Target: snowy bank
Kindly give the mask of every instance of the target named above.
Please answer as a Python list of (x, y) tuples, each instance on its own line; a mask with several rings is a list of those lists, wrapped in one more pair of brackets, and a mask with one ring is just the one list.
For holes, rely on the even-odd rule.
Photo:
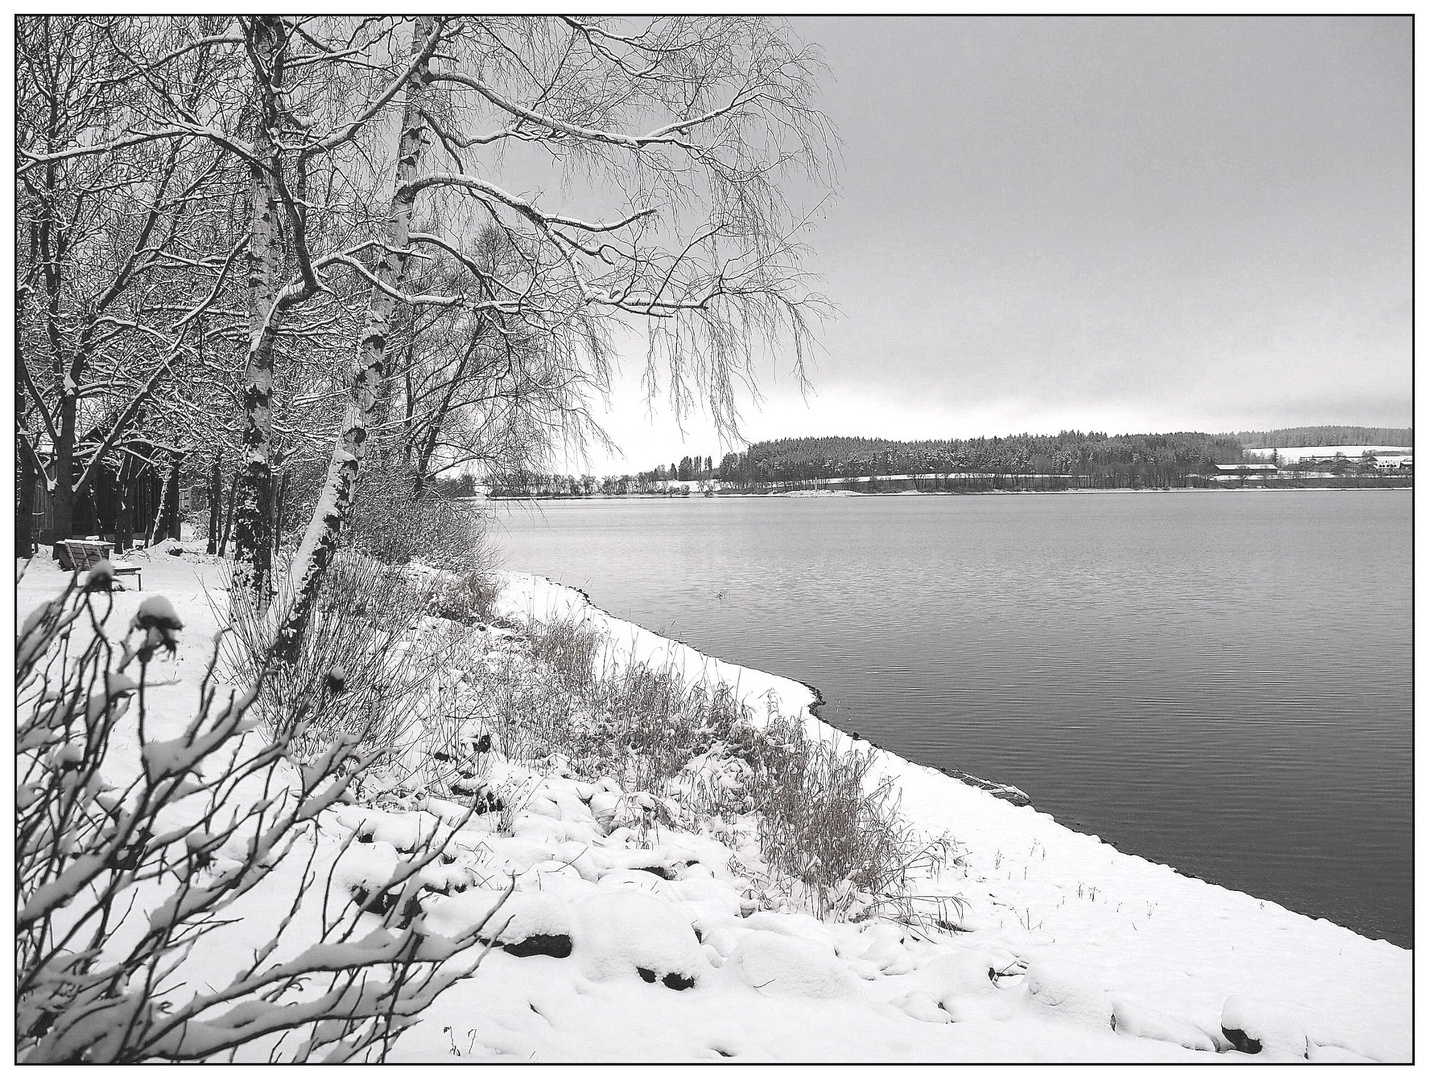
[[(957, 853), (913, 885), (955, 914), (938, 924), (881, 918), (825, 923), (771, 892), (749, 832), (734, 818), (673, 825), (662, 793), (625, 790), (610, 777), (582, 777), (555, 755), (528, 758), (492, 748), (466, 792), (500, 799), (469, 817), (458, 793), (365, 786), (356, 801), (325, 810), (317, 820), (315, 862), (331, 885), (305, 891), (293, 932), (346, 911), (363, 942), (394, 920), (376, 901), (402, 861), (422, 856), (436, 835), (442, 855), (425, 866), (406, 921), (439, 944), (482, 938), (481, 964), (438, 996), (395, 1042), (389, 1061), (1206, 1061), (1257, 1053), (1263, 1060), (1412, 1061), (1412, 953), (1144, 861), (932, 770), (874, 750), (876, 767), (900, 792), (903, 812), (924, 835), (952, 840)], [(597, 609), (578, 591), (515, 573), (507, 576), (499, 607), (517, 629), (475, 626), (472, 649), (504, 663), (525, 662), (523, 625), (574, 619), (602, 632), (605, 669), (640, 663), (733, 688), (758, 719), (776, 713), (799, 716), (812, 737), (868, 751), (813, 714), (814, 691), (790, 679), (721, 662)], [(125, 623), (149, 596), (167, 596), (185, 626), (177, 654), (151, 672), (162, 680), (193, 683), (216, 627), (208, 597), (221, 594), (221, 567), (188, 552), (145, 555), (144, 593), (114, 593), (116, 619)], [(274, 907), (256, 892), (176, 977), (200, 987), (271, 938)], [(18, 620), (59, 591), (66, 576), (38, 559), (17, 587)], [(193, 694), (179, 685), (155, 688), (151, 713), (163, 736), (187, 714)], [(140, 738), (130, 731), (106, 769), (118, 776), (135, 768)], [(297, 863), (274, 876), (292, 891), (307, 871)], [(456, 960), (479, 959), (476, 945)]]
[[(1147, 1008), (1207, 1032), (1219, 1033), (1229, 998), (1296, 1018), (1313, 1044), (1383, 1061), (1412, 1061), (1412, 952), (1325, 921), (1309, 918), (1267, 901), (1189, 877), (1067, 828), (1034, 807), (1020, 807), (886, 751), (877, 751), (878, 767), (898, 785), (903, 811), (922, 832), (955, 836), (965, 849), (967, 942), (985, 940), (1033, 962), (1068, 966), (1134, 1015)], [(762, 714), (769, 699), (784, 713), (804, 715), (809, 730), (842, 746), (868, 746), (827, 725), (812, 713), (813, 690), (793, 680), (720, 661), (595, 608), (581, 592), (529, 575), (509, 575), (504, 602), (512, 612), (542, 619), (581, 618), (600, 626), (627, 659), (679, 666), (690, 679), (725, 680)], [(1339, 1051), (1327, 1048), (1311, 1056), (1337, 1057)]]

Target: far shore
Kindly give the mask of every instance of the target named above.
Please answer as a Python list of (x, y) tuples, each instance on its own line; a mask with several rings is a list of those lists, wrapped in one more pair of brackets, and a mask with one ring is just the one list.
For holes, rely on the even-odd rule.
[(1027, 490), (1001, 489), (982, 491), (929, 491), (915, 490), (872, 492), (867, 491), (798, 489), (790, 491), (756, 492), (716, 492), (712, 494), (650, 493), (615, 494), (473, 496), (472, 501), (525, 503), (537, 501), (546, 502), (658, 500), (749, 499), (794, 498), (881, 498), (997, 496), (1101, 495), (1116, 494), (1143, 495), (1206, 492), (1278, 492), (1412, 490), (1413, 484), (1410, 477), (1406, 482), (1363, 485), (1317, 485), (1281, 486), (1221, 484), (1204, 487), (1156, 488), (1069, 488), (1057, 490)]

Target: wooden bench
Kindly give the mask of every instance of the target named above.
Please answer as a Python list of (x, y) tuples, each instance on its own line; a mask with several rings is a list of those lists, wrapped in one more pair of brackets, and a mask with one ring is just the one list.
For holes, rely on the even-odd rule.
[[(98, 563), (111, 557), (112, 545), (107, 542), (94, 540), (78, 540), (70, 539), (60, 541), (58, 550), (60, 554), (60, 564), (64, 570), (89, 572)], [(110, 562), (116, 579), (123, 576), (134, 575), (136, 580), (136, 590), (142, 591), (142, 568), (137, 565)]]

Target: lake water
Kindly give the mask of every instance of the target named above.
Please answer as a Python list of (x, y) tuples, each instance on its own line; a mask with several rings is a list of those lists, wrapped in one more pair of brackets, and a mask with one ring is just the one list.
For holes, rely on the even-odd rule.
[(826, 720), (918, 762), (955, 768), (1025, 789), (1039, 809), (1132, 853), (1403, 945), (1412, 946), (1412, 492), (1350, 490), (899, 497), (598, 500), (502, 506), (495, 533), (507, 565), (582, 588), (602, 608), (726, 660), (786, 675), (821, 689)]

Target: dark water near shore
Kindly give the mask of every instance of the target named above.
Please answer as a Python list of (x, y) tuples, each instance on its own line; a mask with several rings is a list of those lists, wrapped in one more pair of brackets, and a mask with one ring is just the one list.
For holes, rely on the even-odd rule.
[(1405, 946), (1412, 946), (1412, 497), (1403, 490), (1116, 493), (1024, 496), (629, 500), (554, 502), (499, 509), (497, 534), (508, 565), (585, 589), (596, 605), (727, 660), (797, 678), (822, 689), (825, 719), (917, 761), (1018, 785), (1056, 819), (1145, 857)]

